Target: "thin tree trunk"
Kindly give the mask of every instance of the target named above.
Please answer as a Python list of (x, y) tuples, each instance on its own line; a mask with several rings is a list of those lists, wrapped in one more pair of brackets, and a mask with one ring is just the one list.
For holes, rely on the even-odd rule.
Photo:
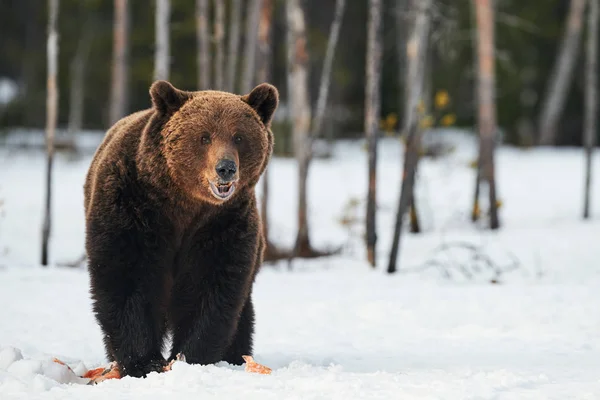
[(337, 45), (345, 8), (346, 0), (336, 0), (334, 18), (331, 26), (320, 80), (320, 84), (315, 115), (312, 124), (312, 138), (318, 137), (321, 133), (322, 126), (327, 103), (332, 68), (335, 52)]
[(495, 52), (493, 0), (474, 0), (476, 11), (478, 38), (477, 44), (478, 50), (478, 100), (479, 104), (478, 125), (480, 132), (480, 165), (482, 176), (488, 185), (490, 216), (490, 229), (499, 229), (499, 222), (497, 210), (496, 191), (494, 165), (494, 153), (496, 130), (495, 76)]
[(293, 253), (294, 256), (312, 252), (309, 237), (309, 228), (307, 218), (307, 192), (306, 183), (308, 160), (310, 156), (309, 133), (311, 118), (310, 100), (308, 90), (308, 64), (309, 58), (306, 46), (306, 37), (304, 13), (299, 0), (287, 0), (286, 5), (286, 12), (288, 31), (287, 56), (288, 60), (288, 85), (290, 109), (292, 120), (292, 131), (295, 155), (298, 165), (298, 231), (297, 238)]
[(559, 125), (559, 121), (563, 112), (568, 93), (572, 80), (574, 66), (577, 58), (583, 22), (583, 15), (585, 8), (586, 0), (571, 0), (567, 23), (555, 64), (548, 84), (548, 88), (542, 106), (538, 123), (539, 137), (539, 143), (542, 145), (552, 145), (556, 144), (557, 129)]
[(309, 153), (302, 179), (306, 180), (308, 176), (308, 172), (313, 155), (312, 152), (314, 140), (322, 134), (324, 116), (327, 107), (327, 103), (331, 79), (331, 73), (336, 49), (338, 41), (346, 4), (346, 0), (336, 0), (334, 16), (330, 30), (328, 40), (323, 66), (320, 78), (320, 83), (316, 109), (314, 118), (311, 125), (311, 133), (309, 137)]
[[(414, 21), (409, 15), (409, 10), (413, 10), (412, 0), (396, 0), (396, 16), (395, 20), (396, 26), (396, 45), (398, 64), (398, 71), (405, 71), (407, 68), (406, 42), (408, 41), (408, 36), (413, 28)], [(398, 98), (399, 104), (404, 104), (404, 110), (398, 114), (398, 121), (402, 121), (408, 108), (406, 104), (409, 94), (408, 74), (398, 73), (398, 80), (399, 85), (403, 90), (398, 91), (399, 95)], [(403, 126), (399, 122), (398, 129), (400, 135), (405, 135), (408, 133), (402, 131)]]
[(473, 206), (471, 212), (471, 219), (473, 223), (479, 220), (480, 214), (480, 210), (479, 199), (480, 195), (481, 177), (481, 160), (479, 155), (478, 158), (476, 169), (475, 189), (474, 192)]
[(156, 0), (155, 24), (156, 36), (156, 40), (154, 80), (168, 80), (170, 73), (170, 46), (169, 31), (171, 8), (170, 0)]
[[(431, 115), (432, 112), (431, 103), (433, 87), (432, 66), (432, 53), (428, 47), (425, 57), (423, 76), (423, 84), (421, 97), (423, 102), (425, 115)], [(410, 233), (420, 233), (421, 229), (419, 219), (417, 205), (416, 207), (415, 185), (413, 184), (411, 188), (410, 196), (411, 202), (409, 211)], [(420, 140), (418, 151), (420, 151)], [(430, 30), (435, 29), (430, 26)], [(407, 102), (411, 101), (408, 98)]]
[(414, 190), (413, 189), (413, 194), (411, 195), (412, 199), (412, 203), (411, 204), (409, 213), (410, 223), (410, 232), (413, 233), (420, 233), (421, 229), (418, 215), (418, 211), (415, 202)]
[(110, 110), (110, 126), (127, 114), (128, 98), (128, 83), (129, 53), (128, 49), (129, 45), (129, 31), (128, 0), (115, 0), (114, 4), (113, 51), (113, 55)]
[(258, 46), (259, 58), (256, 73), (258, 83), (267, 82), (271, 79), (271, 68), (272, 46), (271, 42), (273, 19), (274, 0), (262, 0), (262, 3), (260, 11), (260, 17), (258, 25)]
[(241, 0), (231, 0), (231, 14), (229, 35), (227, 67), (226, 86), (226, 90), (230, 92), (235, 92), (236, 82), (236, 70), (238, 62), (238, 56), (240, 33), (241, 9)]
[(115, 13), (113, 30), (114, 32), (112, 73), (109, 122), (111, 126), (121, 118), (126, 115), (128, 104), (128, 75), (129, 53), (128, 49), (129, 45), (128, 33), (129, 27), (128, 4), (128, 0), (114, 0)]
[(376, 267), (376, 186), (377, 146), (380, 105), (381, 54), (382, 8), (381, 0), (369, 0), (369, 13), (367, 31), (367, 52), (366, 64), (367, 70), (365, 100), (365, 130), (368, 147), (368, 191), (367, 198), (366, 231), (367, 259), (372, 267)]
[[(473, 203), (471, 211), (471, 219), (474, 223), (478, 221), (481, 215), (480, 204), (480, 196), (482, 180), (481, 173), (481, 152), (478, 150), (474, 192)], [(478, 32), (476, 28), (477, 23), (475, 7), (469, 7), (470, 15), (470, 22), (472, 27), (471, 32), (471, 42), (476, 43), (478, 39)], [(473, 64), (476, 65), (478, 58), (478, 46), (472, 45)], [(474, 90), (474, 98), (478, 98), (478, 90), (479, 88), (476, 84), (473, 86)]]
[(242, 93), (247, 93), (252, 89), (254, 82), (257, 45), (258, 33), (258, 27), (260, 15), (261, 4), (262, 0), (249, 0), (247, 6), (245, 39), (246, 39), (244, 51), (244, 69), (243, 69), (241, 89)]
[(210, 81), (211, 77), (210, 70), (209, 43), (210, 45), (209, 36), (208, 0), (196, 0), (196, 28), (197, 50), (197, 62), (198, 84), (198, 90), (204, 90), (208, 89), (212, 86)]
[[(414, 27), (414, 22), (410, 11), (415, 11), (415, 0), (396, 0), (396, 27), (398, 66), (398, 71), (407, 71), (405, 74), (398, 74), (398, 80), (403, 89), (399, 92), (400, 94), (399, 104), (404, 104), (404, 108), (403, 112), (399, 114), (399, 118), (405, 118), (406, 113), (410, 112), (408, 105), (410, 104), (411, 89), (407, 68), (408, 61), (406, 49), (406, 43), (408, 40), (408, 36)], [(414, 201), (414, 186), (410, 195), (412, 200), (409, 211), (411, 231), (415, 233), (420, 232), (420, 227), (417, 210)], [(406, 137), (409, 133), (403, 130), (403, 126), (399, 123), (399, 135)], [(426, 88), (422, 90), (426, 93)]]
[(46, 121), (46, 140), (47, 154), (46, 185), (45, 214), (42, 233), (42, 241), (41, 264), (47, 267), (49, 259), (48, 248), (51, 229), (51, 204), (52, 182), (52, 172), (54, 148), (54, 140), (57, 121), (58, 95), (57, 81), (58, 61), (58, 41), (57, 24), (59, 8), (59, 0), (49, 0), (48, 5), (49, 14), (48, 25), (47, 52), (47, 88)]
[(81, 131), (83, 123), (85, 84), (85, 71), (90, 51), (91, 43), (94, 35), (95, 25), (91, 21), (87, 21), (83, 27), (83, 31), (79, 39), (75, 55), (70, 66), (70, 75), (71, 79), (70, 83), (69, 104), (68, 132), (72, 136)]
[(592, 156), (597, 130), (597, 90), (598, 86), (597, 82), (598, 32), (598, 19), (599, 15), (598, 4), (598, 0), (589, 0), (590, 7), (588, 13), (588, 32), (586, 58), (586, 66), (585, 77), (586, 81), (585, 102), (584, 139), (586, 159), (585, 164), (585, 184), (584, 203), (583, 218), (588, 219), (590, 215), (590, 202), (591, 170)]
[(224, 73), (223, 69), (224, 65), (224, 35), (225, 13), (225, 4), (224, 0), (214, 0), (213, 4), (215, 13), (214, 20), (214, 27), (213, 25), (214, 33), (215, 52), (214, 67), (214, 81), (215, 89), (220, 90), (224, 90), (223, 81), (223, 77)]
[[(257, 82), (261, 83), (270, 81), (270, 72), (272, 52), (271, 45), (271, 37), (273, 10), (273, 0), (263, 0), (261, 8), (258, 30), (258, 43), (259, 59), (257, 71)], [(262, 183), (262, 191), (261, 216), (264, 236), (266, 241), (265, 260), (275, 253), (273, 245), (269, 239), (269, 222), (268, 215), (269, 193), (269, 167), (263, 172)]]
[(409, 100), (406, 104), (403, 125), (403, 130), (407, 136), (404, 165), (403, 170), (401, 188), (398, 204), (391, 252), (387, 272), (394, 273), (397, 269), (397, 259), (399, 255), (401, 233), (404, 217), (411, 203), (416, 170), (418, 165), (421, 134), (418, 124), (418, 105), (422, 94), (426, 56), (430, 27), (430, 11), (432, 4), (432, 0), (422, 0), (411, 4), (417, 12), (413, 28), (406, 47), (408, 78), (406, 84), (410, 85)]

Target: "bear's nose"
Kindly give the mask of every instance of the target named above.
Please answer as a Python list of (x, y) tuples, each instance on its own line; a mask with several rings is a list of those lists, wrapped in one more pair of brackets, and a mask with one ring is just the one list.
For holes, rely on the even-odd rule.
[(237, 171), (237, 167), (235, 162), (231, 160), (227, 159), (223, 159), (218, 162), (216, 167), (216, 171), (218, 175), (222, 180), (227, 182), (232, 181)]

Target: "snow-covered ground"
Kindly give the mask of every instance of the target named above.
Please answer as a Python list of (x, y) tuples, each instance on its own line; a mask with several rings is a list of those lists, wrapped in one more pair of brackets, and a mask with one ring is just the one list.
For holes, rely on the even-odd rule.
[[(418, 203), (424, 234), (403, 236), (399, 275), (389, 276), (384, 272), (390, 245), (402, 157), (399, 142), (388, 138), (381, 143), (378, 182), (378, 269), (372, 270), (366, 265), (362, 239), (367, 160), (360, 142), (341, 142), (335, 146), (333, 159), (317, 160), (311, 166), (309, 186), (311, 235), (316, 248), (344, 248), (339, 256), (295, 263), (292, 272), (284, 265), (264, 268), (258, 277), (254, 294), (257, 317), (255, 360), (274, 369), (272, 376), (255, 375), (226, 364), (203, 366), (176, 363), (172, 371), (142, 379), (127, 378), (94, 386), (83, 385), (51, 359), (58, 356), (79, 373), (106, 363), (99, 329), (91, 312), (86, 269), (39, 268), (39, 261), (45, 160), (39, 150), (20, 151), (0, 149), (0, 198), (3, 202), (0, 230), (0, 399), (17, 398), (82, 399), (110, 398), (389, 399), (600, 399), (600, 382), (600, 184), (595, 185), (591, 204), (596, 219), (582, 223), (583, 156), (581, 150), (521, 150), (503, 147), (497, 155), (497, 175), (503, 228), (494, 234), (475, 227), (468, 221), (475, 172), (468, 166), (475, 154), (474, 144), (454, 135), (458, 148), (450, 157), (423, 162), (419, 175)], [(58, 153), (56, 161), (51, 258), (54, 264), (73, 262), (83, 253), (83, 180), (92, 154), (76, 157)], [(292, 160), (274, 159), (271, 165), (271, 237), (284, 248), (294, 242), (296, 167)], [(481, 260), (476, 266), (465, 247), (439, 252), (440, 246), (453, 243), (472, 244), (502, 272), (499, 276)], [(596, 153), (593, 169), (596, 177), (600, 177), (600, 153)], [(353, 226), (339, 223), (343, 216), (359, 219)], [(355, 211), (348, 212), (351, 202), (358, 201)]]

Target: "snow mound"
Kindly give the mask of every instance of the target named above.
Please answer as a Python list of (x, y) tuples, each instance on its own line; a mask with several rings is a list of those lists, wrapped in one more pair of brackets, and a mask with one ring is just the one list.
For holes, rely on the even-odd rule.
[(24, 358), (20, 350), (13, 347), (8, 346), (0, 348), (0, 393), (4, 393), (28, 391), (34, 392), (47, 391), (62, 384), (85, 384), (89, 381), (80, 377), (76, 374), (82, 374), (87, 370), (84, 364), (79, 361), (72, 370), (68, 366), (57, 362), (51, 357), (39, 359)]

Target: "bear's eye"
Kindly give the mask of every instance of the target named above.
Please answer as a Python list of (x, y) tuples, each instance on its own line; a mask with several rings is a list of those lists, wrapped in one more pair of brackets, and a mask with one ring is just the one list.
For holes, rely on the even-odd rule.
[(241, 143), (243, 139), (242, 138), (240, 135), (236, 135), (234, 139), (235, 143), (237, 144)]
[(207, 145), (211, 143), (211, 140), (209, 135), (205, 135), (201, 137), (201, 142), (203, 145)]

